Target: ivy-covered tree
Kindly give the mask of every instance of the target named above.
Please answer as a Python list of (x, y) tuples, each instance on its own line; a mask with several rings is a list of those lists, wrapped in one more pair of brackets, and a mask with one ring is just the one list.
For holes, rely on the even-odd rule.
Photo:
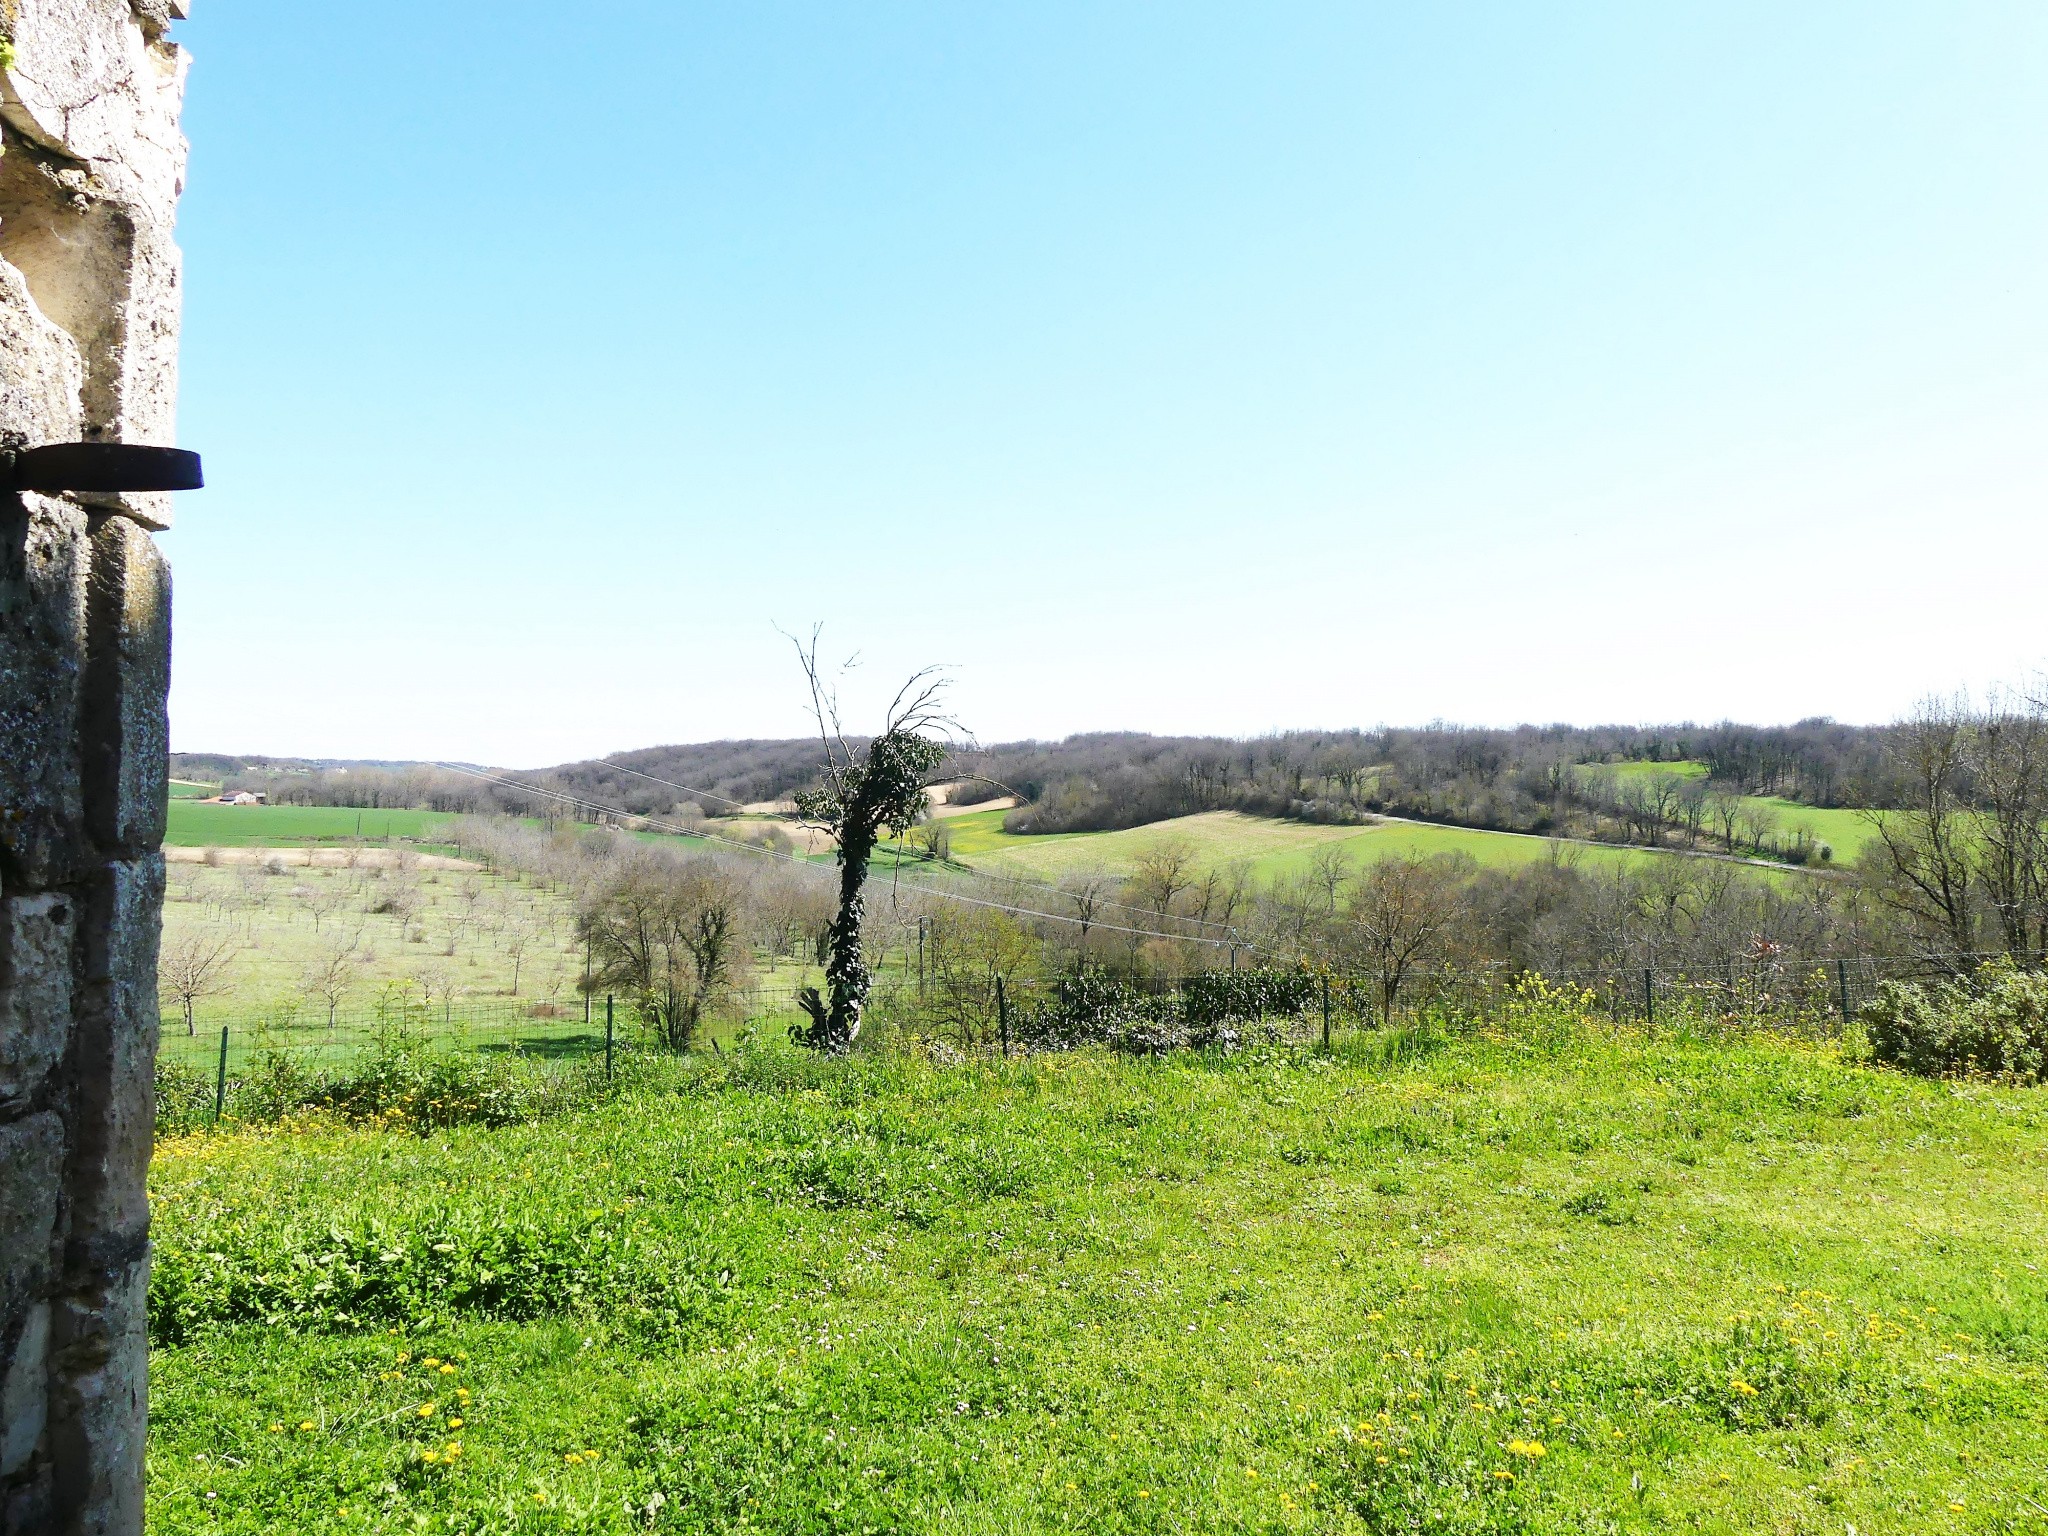
[(874, 849), (885, 834), (902, 835), (926, 810), (926, 795), (959, 727), (940, 707), (946, 681), (938, 668), (923, 668), (904, 684), (889, 707), (881, 731), (862, 746), (850, 744), (842, 729), (836, 691), (821, 675), (817, 660), (817, 630), (807, 642), (795, 642), (808, 681), (825, 760), (819, 787), (796, 795), (798, 818), (831, 833), (838, 844), (839, 892), (837, 913), (827, 933), (826, 995), (807, 987), (798, 999), (810, 1023), (792, 1026), (791, 1039), (824, 1052), (842, 1053), (858, 1038), (872, 980), (861, 945), (864, 910), (863, 888)]

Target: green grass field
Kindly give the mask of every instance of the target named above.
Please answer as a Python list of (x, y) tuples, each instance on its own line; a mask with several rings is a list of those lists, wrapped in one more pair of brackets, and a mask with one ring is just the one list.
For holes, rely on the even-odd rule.
[(155, 1161), (148, 1515), (154, 1532), (1458, 1532), (2011, 1532), (2040, 1530), (2048, 1500), (2048, 1303), (2038, 1269), (2047, 1239), (2048, 1100), (2035, 1091), (1905, 1079), (1793, 1042), (1641, 1035), (1535, 1016), (1501, 1035), (1435, 1041), (1365, 1035), (1338, 1051), (1130, 1062), (1091, 1054), (941, 1068), (890, 1055), (821, 1062), (774, 1049), (651, 1068), (612, 1102), (496, 1131), (253, 1130), (169, 1141)]
[[(1852, 864), (1874, 834), (1864, 812), (1853, 809), (1815, 807), (1779, 797), (1742, 796), (1744, 806), (1765, 810), (1775, 818), (1777, 836), (1787, 838), (1804, 826), (1817, 841), (1827, 844), (1833, 851), (1835, 864)], [(1675, 762), (1635, 762), (1607, 765), (1593, 765), (1589, 771), (1607, 772), (1621, 778), (1668, 774), (1689, 780), (1704, 780), (1709, 773), (1706, 764), (1679, 760)]]
[(1595, 865), (1628, 864), (1675, 856), (1642, 849), (1555, 843), (1550, 839), (1391, 820), (1372, 827), (1323, 825), (1249, 816), (1234, 812), (1210, 812), (1121, 831), (1026, 836), (1001, 831), (1002, 812), (991, 811), (949, 819), (954, 857), (976, 868), (1053, 880), (1080, 868), (1127, 874), (1147, 850), (1170, 838), (1185, 838), (1194, 844), (1205, 867), (1243, 866), (1262, 882), (1302, 872), (1319, 849), (1335, 844), (1358, 865), (1386, 857), (1461, 852), (1485, 867), (1509, 866), (1560, 857)]
[(435, 827), (454, 818), (446, 813), (417, 810), (362, 810), (334, 807), (220, 805), (174, 796), (170, 802), (165, 843), (172, 846), (219, 846), (290, 847), (324, 843), (407, 841), (433, 843)]
[[(346, 956), (348, 983), (340, 1008), (350, 1014), (366, 1012), (388, 984), (455, 1004), (524, 1001), (580, 1006), (581, 947), (575, 940), (573, 905), (567, 896), (532, 883), (471, 871), (285, 868), (274, 874), (254, 865), (211, 867), (183, 863), (168, 868), (162, 947), (167, 956), (184, 944), (229, 943), (216, 990), (194, 1003), (200, 1046), (224, 1022), (242, 1023), (256, 1013), (284, 1014), (295, 1001), (308, 1022), (325, 1007), (311, 995), (312, 975), (337, 949)], [(182, 1010), (167, 996), (163, 1001), (166, 1051), (182, 1050)]]
[(1668, 776), (1690, 781), (1705, 780), (1711, 772), (1706, 764), (1694, 761), (1682, 760), (1678, 761), (1633, 761), (1611, 764), (1586, 764), (1584, 771), (1592, 773), (1604, 772), (1620, 778)]
[(169, 797), (173, 800), (189, 800), (207, 798), (218, 794), (220, 786), (192, 781), (172, 779), (169, 783)]
[(1802, 827), (1808, 829), (1816, 840), (1826, 844), (1833, 850), (1833, 862), (1844, 865), (1852, 864), (1875, 834), (1865, 812), (1853, 809), (1819, 808), (1775, 797), (1744, 797), (1745, 803), (1769, 810), (1777, 817), (1776, 836), (1787, 837)]

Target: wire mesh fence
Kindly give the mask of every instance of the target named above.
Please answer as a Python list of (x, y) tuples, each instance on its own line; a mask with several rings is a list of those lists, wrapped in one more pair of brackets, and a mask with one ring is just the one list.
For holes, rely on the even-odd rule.
[[(1827, 1036), (1838, 1034), (1885, 981), (1966, 977), (1995, 957), (1974, 955), (1848, 956), (1805, 960), (1754, 954), (1684, 967), (1618, 964), (1542, 972), (1519, 967), (1383, 967), (1377, 970), (1242, 969), (1147, 977), (889, 973), (879, 980), (868, 1009), (871, 1042), (898, 1039), (965, 1053), (1012, 1055), (1098, 1042), (1143, 1051), (1233, 1044), (1251, 1038), (1330, 1045), (1341, 1035), (1427, 1018), (1480, 1022), (1547, 1007), (1619, 1022), (1725, 1021)], [(214, 1117), (258, 1076), (333, 1083), (393, 1058), (482, 1058), (582, 1066), (610, 1074), (622, 1055), (670, 1049), (675, 1042), (628, 999), (594, 993), (569, 1000), (427, 999), (394, 990), (367, 1007), (329, 1008), (313, 1000), (287, 999), (261, 1009), (192, 1021), (167, 1010), (159, 1066), (195, 1103), (211, 1096)], [(707, 1013), (688, 1043), (702, 1050), (746, 1037), (781, 1042), (804, 1020), (801, 982), (775, 981), (734, 992)]]

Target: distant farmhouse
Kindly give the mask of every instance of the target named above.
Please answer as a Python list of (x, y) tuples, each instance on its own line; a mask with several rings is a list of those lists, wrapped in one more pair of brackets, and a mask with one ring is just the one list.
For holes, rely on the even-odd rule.
[(231, 793), (224, 793), (219, 796), (216, 803), (236, 805), (267, 805), (267, 792), (242, 790)]

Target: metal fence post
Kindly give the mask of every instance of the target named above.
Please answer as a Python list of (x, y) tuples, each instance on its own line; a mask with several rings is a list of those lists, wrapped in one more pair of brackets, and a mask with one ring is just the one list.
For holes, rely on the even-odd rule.
[(1002, 1057), (1007, 1058), (1009, 1054), (1009, 1022), (1006, 990), (1004, 980), (999, 974), (995, 980)]
[(1850, 1007), (1845, 957), (1837, 959), (1838, 999), (1841, 1018), (1845, 1026), (1850, 1020)]
[(1645, 1010), (1646, 1024), (1654, 1026), (1655, 1018), (1654, 972), (1652, 967), (1645, 967), (1643, 973)]
[(605, 1021), (605, 1061), (607, 1081), (612, 1081), (614, 1074), (614, 1024), (612, 995), (608, 994)]
[(1322, 1037), (1323, 1051), (1328, 1052), (1331, 1046), (1331, 999), (1329, 978), (1326, 973), (1321, 979)]
[(224, 1025), (222, 1029), (218, 1058), (214, 1123), (218, 1124), (223, 1117), (229, 1040), (229, 1027)]

